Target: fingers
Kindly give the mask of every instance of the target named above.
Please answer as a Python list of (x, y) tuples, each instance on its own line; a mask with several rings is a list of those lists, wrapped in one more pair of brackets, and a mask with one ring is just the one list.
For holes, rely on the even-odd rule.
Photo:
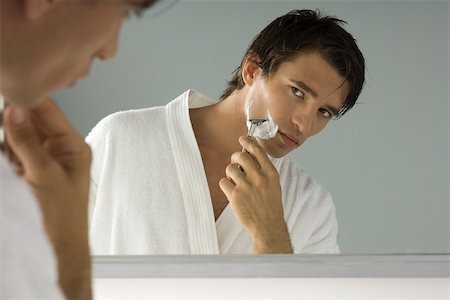
[(55, 103), (49, 99), (46, 99), (35, 108), (31, 110), (27, 110), (14, 106), (8, 107), (5, 112), (7, 133), (11, 148), (23, 166), (25, 178), (33, 183), (42, 179), (51, 167), (61, 170), (64, 169), (64, 173), (68, 176), (79, 179), (82, 183), (89, 172), (92, 154), (89, 147), (69, 122)]
[(31, 113), (33, 120), (36, 125), (38, 132), (42, 134), (43, 136), (48, 137), (72, 133), (76, 132), (76, 131), (64, 115), (60, 109), (55, 102), (48, 98), (40, 103), (38, 107), (32, 109)]
[(227, 178), (236, 184), (241, 182), (246, 181), (246, 176), (243, 171), (238, 164), (233, 164), (228, 165), (225, 171)]
[(91, 160), (91, 152), (89, 147), (68, 120), (55, 102), (48, 98), (42, 101), (38, 107), (32, 109), (31, 113), (33, 122), (40, 136), (45, 138), (44, 146), (48, 153), (62, 165), (66, 170), (70, 170), (70, 174), (76, 176), (80, 173), (85, 173), (86, 168), (89, 168)]
[(256, 140), (245, 136), (241, 136), (239, 139), (239, 142), (247, 152), (248, 153), (253, 157), (256, 162), (257, 165), (259, 165), (260, 169), (264, 170), (268, 170), (273, 168), (273, 165), (263, 148), (258, 144)]
[(52, 161), (40, 143), (39, 136), (32, 123), (30, 117), (30, 113), (25, 109), (10, 105), (5, 111), (5, 127), (11, 149), (15, 154), (17, 158), (21, 163), (24, 169), (25, 176), (32, 180), (38, 178), (40, 174), (45, 173), (45, 169), (51, 166)]
[(225, 169), (227, 178), (222, 178), (219, 183), (219, 185), (229, 200), (232, 192), (237, 187), (246, 189), (250, 186), (266, 187), (268, 182), (277, 181), (278, 179), (278, 173), (262, 147), (254, 140), (248, 137), (242, 136), (239, 141), (246, 151), (235, 152), (231, 157), (231, 164)]
[(228, 200), (232, 199), (231, 194), (232, 196), (233, 189), (235, 188), (235, 184), (227, 178), (222, 178), (219, 182), (219, 186), (224, 193)]
[(244, 172), (247, 176), (252, 177), (256, 175), (260, 172), (260, 167), (257, 161), (256, 160), (250, 153), (246, 152), (236, 152), (232, 154), (231, 159), (231, 163), (239, 166), (240, 170)]
[(19, 177), (23, 176), (23, 167), (21, 162), (17, 156), (12, 150), (13, 149), (8, 149), (8, 152), (6, 153), (7, 157), (14, 167), (16, 172)]
[(219, 185), (229, 201), (233, 198), (232, 195), (233, 190), (235, 189), (238, 184), (241, 188), (248, 185), (247, 178), (243, 171), (238, 164), (231, 164), (229, 165), (228, 165), (225, 171), (227, 177), (223, 178), (219, 181)]

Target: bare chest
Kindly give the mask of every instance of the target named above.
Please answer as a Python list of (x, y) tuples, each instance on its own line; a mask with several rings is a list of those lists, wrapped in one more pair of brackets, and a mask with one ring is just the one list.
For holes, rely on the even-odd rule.
[(217, 161), (204, 159), (204, 166), (207, 180), (211, 198), (214, 214), (215, 220), (217, 220), (220, 215), (223, 211), (228, 203), (228, 201), (225, 195), (222, 191), (219, 186), (219, 180), (226, 176), (225, 171), (226, 167), (228, 166), (228, 162), (217, 163)]

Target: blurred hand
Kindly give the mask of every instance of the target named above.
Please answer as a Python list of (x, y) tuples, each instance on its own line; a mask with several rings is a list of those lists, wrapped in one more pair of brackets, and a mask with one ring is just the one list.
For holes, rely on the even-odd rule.
[(45, 227), (58, 259), (60, 284), (68, 299), (87, 299), (91, 298), (90, 283), (90, 261), (88, 241), (87, 215), (88, 201), (89, 177), (91, 158), (91, 153), (90, 149), (83, 139), (70, 124), (53, 101), (47, 99), (39, 104), (39, 106), (30, 110), (11, 105), (5, 110), (5, 119), (6, 131), (10, 148), (13, 153), (15, 163), (20, 167), (19, 173), (30, 186), (40, 205), (42, 211)]
[(229, 201), (232, 209), (235, 214), (252, 239), (254, 253), (292, 253), (292, 249), (286, 224), (284, 220), (283, 209), (281, 199), (281, 188), (279, 180), (279, 174), (263, 149), (258, 144), (256, 140), (243, 136), (238, 140), (246, 151), (234, 153), (231, 158), (231, 163), (226, 169), (226, 174), (227, 178), (222, 178), (219, 183), (220, 187)]

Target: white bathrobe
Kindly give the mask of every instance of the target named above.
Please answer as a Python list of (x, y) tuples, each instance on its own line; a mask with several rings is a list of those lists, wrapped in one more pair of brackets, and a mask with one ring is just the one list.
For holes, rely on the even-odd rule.
[(58, 272), (56, 256), (46, 233), (42, 215), (38, 202), (25, 182), (16, 175), (12, 167), (2, 153), (0, 153), (0, 299), (50, 299), (54, 300), (65, 299), (58, 283)]
[[(90, 201), (90, 239), (93, 255), (201, 254), (250, 254), (252, 249), (250, 238), (233, 213), (228, 204), (216, 222), (215, 219), (207, 180), (200, 153), (189, 117), (189, 108), (211, 105), (214, 101), (190, 89), (165, 106), (115, 113), (100, 121), (86, 138), (93, 151), (93, 159)], [(280, 175), (285, 219), (295, 253), (337, 253), (337, 225), (334, 205), (330, 194), (307, 174), (297, 167), (293, 159), (288, 156), (272, 160)]]

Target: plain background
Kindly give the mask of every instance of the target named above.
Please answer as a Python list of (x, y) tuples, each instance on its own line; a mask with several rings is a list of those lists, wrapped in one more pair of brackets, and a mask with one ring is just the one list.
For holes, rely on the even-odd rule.
[(119, 52), (115, 59), (105, 64), (95, 63), (88, 80), (81, 81), (73, 89), (58, 91), (53, 95), (78, 130), (85, 136), (99, 120), (113, 112), (130, 109), (164, 105), (189, 88), (198, 90), (214, 98), (220, 95), (233, 70), (237, 67), (251, 39), (275, 18), (293, 9), (318, 9), (347, 21), (346, 29), (353, 34), (366, 58), (366, 85), (355, 107), (339, 121), (332, 121), (322, 133), (311, 139), (293, 154), (301, 166), (330, 191), (336, 204), (339, 227), (339, 245), (343, 253), (450, 253), (449, 162), (449, 34), (449, 1), (443, 1), (308, 1), (196, 1), (182, 0), (167, 9), (156, 9), (145, 14), (141, 19), (131, 18), (124, 27)]

